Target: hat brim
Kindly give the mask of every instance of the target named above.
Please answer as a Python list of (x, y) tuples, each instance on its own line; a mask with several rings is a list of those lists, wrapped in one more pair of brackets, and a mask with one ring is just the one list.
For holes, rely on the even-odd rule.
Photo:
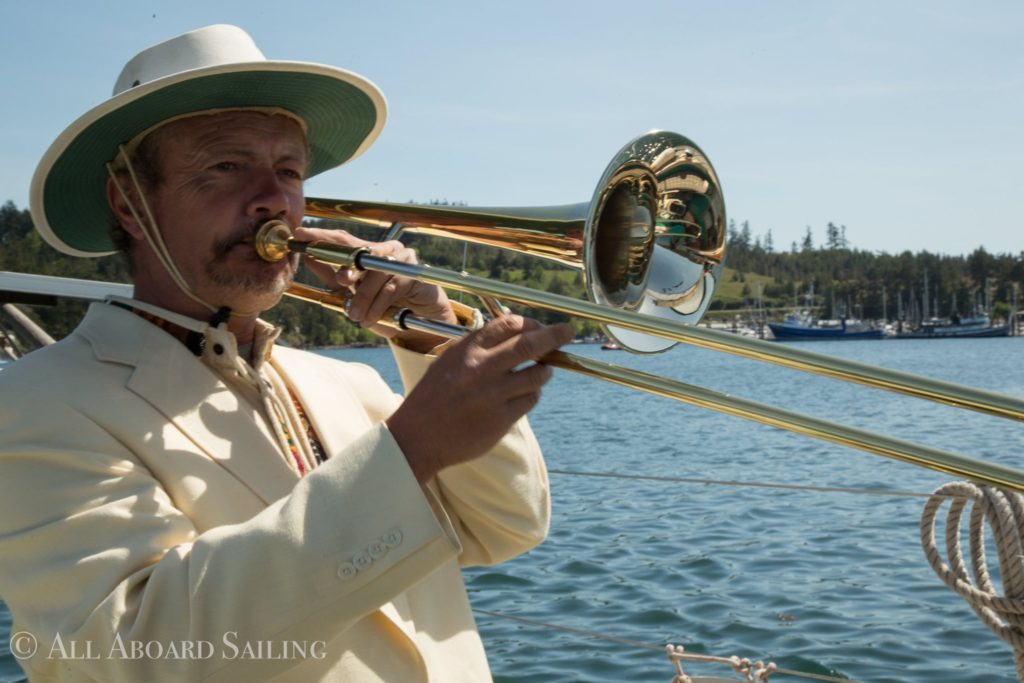
[(81, 116), (52, 144), (35, 172), (30, 192), (30, 208), (37, 229), (46, 241), (63, 253), (79, 256), (103, 256), (114, 250), (108, 234), (109, 213), (105, 189), (107, 174), (105, 163), (114, 159), (118, 145), (125, 143), (143, 131), (173, 117), (204, 110), (237, 107), (280, 107), (293, 113), (306, 122), (310, 176), (338, 166), (358, 156), (377, 138), (386, 118), (386, 103), (380, 91), (369, 81), (353, 73), (322, 65), (299, 62), (259, 61), (192, 70), (147, 83), (117, 95)]

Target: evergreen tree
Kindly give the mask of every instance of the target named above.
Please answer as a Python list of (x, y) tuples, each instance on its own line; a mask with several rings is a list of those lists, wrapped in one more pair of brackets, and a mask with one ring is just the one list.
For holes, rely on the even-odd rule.
[(825, 248), (831, 250), (840, 249), (842, 245), (841, 241), (839, 228), (833, 223), (829, 222), (826, 227), (826, 231)]
[(807, 226), (805, 235), (803, 239), (802, 246), (802, 251), (809, 251), (813, 250), (813, 240), (811, 228), (810, 226)]
[(742, 224), (739, 240), (740, 245), (745, 249), (749, 248), (751, 245), (751, 231), (749, 221), (744, 220)]

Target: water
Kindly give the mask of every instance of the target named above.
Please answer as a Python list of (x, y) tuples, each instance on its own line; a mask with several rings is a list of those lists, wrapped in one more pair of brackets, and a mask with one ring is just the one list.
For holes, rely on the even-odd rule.
[[(876, 683), (1016, 681), (1010, 649), (983, 627), (966, 604), (940, 583), (924, 559), (917, 536), (922, 499), (552, 474), (553, 516), (551, 537), (533, 552), (497, 567), (467, 571), (467, 584), (474, 607), (656, 645), (683, 644), (689, 651), (772, 660), (782, 667)], [(558, 373), (531, 419), (551, 469), (928, 492), (949, 479), (940, 474), (566, 373)], [(687, 347), (651, 357), (604, 352), (593, 346), (575, 346), (572, 351), (941, 448), (1020, 467), (1024, 430), (1018, 424)], [(478, 621), (497, 680), (508, 683), (669, 680), (673, 672), (663, 653), (478, 614)], [(1024, 397), (1024, 339), (1001, 339), (810, 343), (802, 348)], [(326, 351), (331, 356), (373, 364), (397, 387), (397, 374), (386, 349)], [(0, 683), (19, 679), (4, 636), (0, 641)], [(687, 666), (688, 673), (726, 675), (720, 666)], [(10, 627), (6, 613), (0, 612), (0, 633)]]
[[(473, 571), (468, 582), (475, 606), (648, 643), (679, 643), (696, 652), (772, 659), (781, 667), (871, 681), (1015, 681), (1010, 649), (990, 634), (964, 603), (939, 583), (924, 559), (917, 535), (922, 500), (914, 499), (552, 475), (554, 514), (551, 539), (531, 554), (495, 569)], [(552, 469), (923, 491), (932, 491), (946, 476), (580, 377), (562, 375), (548, 389), (533, 422)], [(686, 347), (658, 356), (637, 357), (578, 347), (579, 352), (823, 417), (1019, 467), (1024, 430), (1013, 423)], [(481, 615), (479, 619), (497, 677), (505, 681), (666, 681), (671, 671), (662, 654), (539, 629)], [(1024, 371), (1017, 360), (1024, 349), (1019, 339), (856, 342), (802, 345), (815, 351), (965, 383), (1019, 396), (1024, 395)], [(695, 667), (691, 673), (725, 673), (721, 669)]]

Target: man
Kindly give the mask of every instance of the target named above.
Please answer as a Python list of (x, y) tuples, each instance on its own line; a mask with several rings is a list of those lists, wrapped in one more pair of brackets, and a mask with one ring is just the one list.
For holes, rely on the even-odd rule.
[[(354, 158), (372, 142), (384, 122), (384, 100), (373, 84), (356, 75), (321, 65), (266, 61), (244, 31), (213, 25), (140, 52), (124, 69), (112, 98), (77, 120), (46, 153), (32, 184), (32, 209), (36, 226), (49, 242), (66, 253), (90, 256), (110, 252), (104, 225), (111, 213), (135, 275), (135, 298), (95, 304), (73, 335), (16, 363), (0, 375), (0, 589), (21, 636), (11, 643), (31, 681), (478, 681), (491, 679), (458, 566), (502, 561), (535, 545), (546, 533), (549, 510), (545, 466), (523, 416), (535, 403), (550, 370), (525, 363), (569, 341), (567, 326), (543, 327), (514, 316), (492, 322), (455, 344), (423, 334), (400, 333), (391, 340), (409, 395), (401, 402), (371, 369), (274, 346), (275, 331), (257, 316), (277, 302), (293, 276), (296, 260), (266, 263), (252, 250), (253, 232), (268, 219), (300, 224), (305, 178)], [(390, 306), (408, 306), (421, 316), (456, 320), (441, 289), (373, 273), (358, 283), (350, 317), (372, 328)], [(299, 228), (297, 236), (363, 244), (346, 234)], [(412, 253), (398, 243), (372, 244), (373, 252), (411, 261)], [(355, 284), (358, 276), (317, 266), (318, 273), (338, 284)]]

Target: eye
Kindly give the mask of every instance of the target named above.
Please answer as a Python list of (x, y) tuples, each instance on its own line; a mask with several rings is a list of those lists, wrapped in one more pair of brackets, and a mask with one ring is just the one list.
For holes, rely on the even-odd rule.
[(296, 169), (286, 168), (282, 168), (284, 169), (279, 169), (278, 173), (286, 177), (296, 180), (302, 180), (302, 173)]
[(210, 168), (214, 170), (221, 171), (232, 171), (237, 169), (239, 165), (235, 162), (229, 161), (222, 161), (212, 165)]

